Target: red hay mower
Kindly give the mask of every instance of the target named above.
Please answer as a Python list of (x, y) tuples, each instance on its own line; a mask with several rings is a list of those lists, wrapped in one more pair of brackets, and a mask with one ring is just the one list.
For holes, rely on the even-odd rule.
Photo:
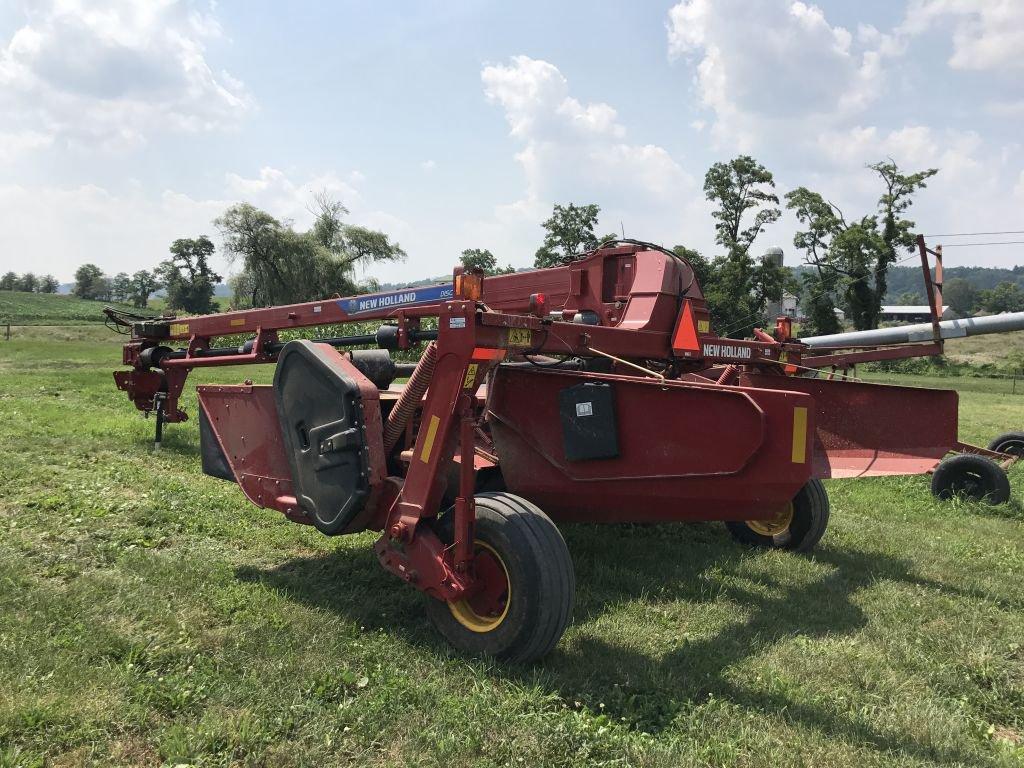
[[(374, 549), (383, 567), (429, 596), (427, 613), (443, 636), (457, 649), (522, 662), (540, 658), (555, 646), (571, 618), (574, 590), (573, 564), (555, 521), (646, 522), (722, 520), (743, 543), (807, 552), (822, 538), (830, 511), (822, 478), (932, 473), (935, 493), (1005, 501), (1010, 491), (1004, 471), (1024, 446), (1024, 434), (1004, 436), (995, 451), (958, 442), (956, 392), (852, 382), (840, 373), (860, 361), (937, 353), (945, 333), (936, 319), (926, 343), (877, 348), (858, 342), (822, 350), (792, 338), (788, 319), (746, 341), (713, 336), (706, 304), (689, 263), (658, 245), (619, 240), (560, 267), (496, 277), (456, 271), (452, 284), (206, 316), (149, 320), (107, 314), (132, 335), (115, 380), (141, 411), (156, 413), (158, 445), (164, 424), (187, 419), (178, 402), (192, 368), (275, 362), (273, 385), (198, 386), (202, 468), (206, 474), (236, 482), (250, 501), (331, 535), (381, 530)], [(385, 321), (374, 334), (281, 341), (280, 331), (372, 320)], [(919, 245), (934, 307), (941, 306), (941, 254)], [(395, 363), (388, 350), (411, 350), (427, 342), (416, 365)], [(240, 334), (250, 338), (239, 347), (213, 347), (217, 338)], [(436, 330), (423, 328), (427, 317), (437, 319)], [(933, 280), (927, 254), (938, 259)]]

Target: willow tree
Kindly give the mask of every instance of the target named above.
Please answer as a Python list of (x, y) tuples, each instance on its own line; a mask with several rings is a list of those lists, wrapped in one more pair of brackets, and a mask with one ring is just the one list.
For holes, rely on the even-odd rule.
[(235, 306), (266, 306), (314, 300), (335, 294), (348, 295), (364, 290), (357, 280), (356, 269), (373, 263), (404, 260), (407, 253), (384, 233), (344, 222), (343, 217), (349, 212), (341, 203), (322, 193), (314, 197), (314, 223), (308, 231), (297, 231), (291, 221), (282, 221), (248, 203), (235, 204), (214, 222), (223, 237), (225, 253), (230, 260), (242, 260), (242, 269), (232, 281)]

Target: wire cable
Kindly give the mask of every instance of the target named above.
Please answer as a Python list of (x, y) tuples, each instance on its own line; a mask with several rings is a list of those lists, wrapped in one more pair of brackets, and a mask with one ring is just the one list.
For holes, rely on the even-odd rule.
[(941, 237), (960, 237), (990, 235), (1024, 234), (1024, 230), (1011, 230), (1009, 231), (996, 231), (982, 232), (960, 233), (930, 234), (925, 234), (924, 237), (932, 238)]
[(1002, 245), (1024, 245), (1024, 241), (994, 241), (992, 242), (968, 243), (954, 243), (946, 244), (941, 246), (943, 249), (955, 247), (995, 246)]

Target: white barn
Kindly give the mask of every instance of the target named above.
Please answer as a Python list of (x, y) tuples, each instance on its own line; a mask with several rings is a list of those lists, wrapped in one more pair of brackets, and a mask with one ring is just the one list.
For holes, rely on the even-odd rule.
[[(885, 305), (881, 306), (880, 322), (918, 323), (931, 321), (931, 314), (929, 306), (925, 305)], [(957, 316), (950, 309), (948, 305), (943, 305), (941, 319), (952, 319)]]

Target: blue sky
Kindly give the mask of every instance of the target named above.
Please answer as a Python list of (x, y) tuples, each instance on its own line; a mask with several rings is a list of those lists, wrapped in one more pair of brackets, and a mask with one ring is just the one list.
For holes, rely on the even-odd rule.
[[(351, 208), (350, 221), (385, 230), (409, 251), (406, 264), (373, 267), (371, 274), (388, 281), (446, 274), (464, 247), (489, 247), (503, 263), (527, 266), (542, 237), (540, 225), (555, 202), (597, 202), (603, 211), (600, 229), (714, 253), (712, 221), (700, 187), (709, 164), (748, 151), (774, 171), (780, 194), (802, 184), (824, 193), (850, 215), (867, 213), (879, 191), (863, 164), (891, 156), (906, 169), (941, 168), (913, 211), (921, 232), (1024, 230), (1024, 4), (1018, 0), (809, 3), (786, 0), (694, 0), (626, 3), (192, 2), (181, 0), (0, 2), (0, 270), (50, 272), (67, 281), (77, 265), (91, 260), (110, 272), (155, 266), (173, 238), (216, 233), (210, 221), (232, 203), (244, 199), (304, 227), (312, 194), (325, 188)], [(1024, 247), (949, 249), (946, 262), (1000, 265), (1024, 262)], [(796, 222), (786, 217), (764, 234), (756, 247), (782, 246), (788, 263), (800, 263), (791, 241)]]

